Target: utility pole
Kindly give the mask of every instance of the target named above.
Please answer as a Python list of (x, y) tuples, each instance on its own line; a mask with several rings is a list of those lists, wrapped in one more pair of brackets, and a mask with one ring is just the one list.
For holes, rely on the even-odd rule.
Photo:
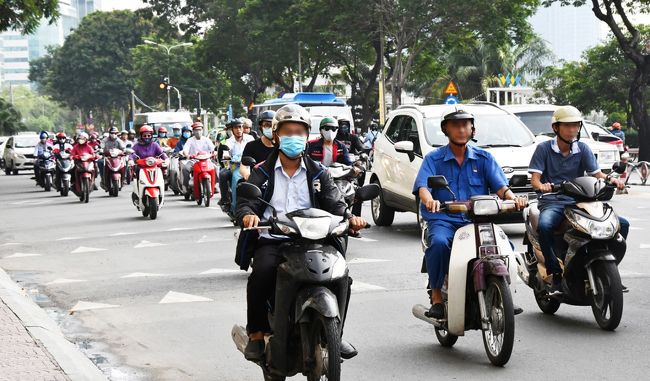
[(134, 90), (131, 90), (131, 119), (129, 129), (133, 129), (135, 116), (135, 95)]
[(379, 94), (379, 120), (382, 127), (385, 123), (385, 89), (384, 66), (384, 46), (383, 21), (383, 17), (380, 13), (380, 33), (379, 37), (380, 41), (380, 69)]
[[(161, 44), (155, 42), (150, 40), (144, 40), (145, 44), (153, 45), (161, 47), (166, 51), (167, 55), (167, 78), (168, 82), (167, 91), (167, 111), (171, 110), (170, 91), (171, 79), (170, 75), (171, 57), (170, 53), (172, 49), (179, 47), (184, 47), (194, 45), (191, 43), (182, 43), (167, 47), (169, 46)], [(176, 88), (179, 95), (179, 109), (180, 107), (180, 94)]]
[(298, 89), (299, 92), (302, 92), (302, 72), (301, 57), (301, 53), (302, 41), (298, 41)]

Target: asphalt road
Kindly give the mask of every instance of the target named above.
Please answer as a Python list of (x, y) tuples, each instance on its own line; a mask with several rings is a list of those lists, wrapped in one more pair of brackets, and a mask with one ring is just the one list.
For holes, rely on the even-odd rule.
[[(233, 324), (245, 324), (245, 288), (247, 275), (234, 265), (235, 230), (218, 208), (206, 208), (170, 195), (155, 222), (142, 218), (130, 201), (130, 187), (117, 198), (109, 198), (102, 190), (92, 193), (89, 204), (81, 204), (73, 195), (67, 198), (40, 190), (28, 176), (1, 176), (0, 186), (0, 266), (32, 293), (34, 299), (56, 319), (69, 339), (74, 341), (113, 380), (261, 380), (261, 370), (238, 353), (229, 335)], [(348, 258), (355, 285), (344, 336), (361, 351), (357, 357), (342, 364), (344, 380), (493, 379), (497, 377), (547, 380), (566, 379), (646, 379), (650, 364), (647, 352), (650, 334), (650, 196), (650, 188), (633, 187), (628, 196), (616, 196), (613, 203), (619, 213), (631, 219), (632, 229), (628, 243), (628, 254), (620, 267), (624, 284), (632, 290), (626, 295), (623, 321), (615, 333), (599, 330), (588, 307), (562, 306), (555, 316), (542, 315), (535, 303), (531, 291), (518, 281), (515, 285), (514, 301), (526, 311), (516, 319), (516, 342), (510, 362), (503, 369), (491, 366), (485, 354), (479, 331), (467, 332), (451, 350), (440, 347), (432, 327), (411, 316), (412, 304), (426, 303), (425, 276), (419, 273), (421, 258), (419, 235), (413, 214), (398, 214), (391, 228), (371, 227), (360, 240), (351, 240)], [(508, 225), (505, 233), (520, 247), (524, 225)], [(363, 213), (370, 220), (368, 206)]]

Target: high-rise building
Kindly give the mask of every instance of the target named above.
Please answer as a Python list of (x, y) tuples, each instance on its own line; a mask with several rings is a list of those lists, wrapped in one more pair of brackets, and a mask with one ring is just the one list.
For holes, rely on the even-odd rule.
[(554, 3), (549, 7), (540, 7), (535, 15), (529, 20), (535, 32), (545, 40), (558, 60), (573, 61), (578, 59), (585, 50), (601, 43), (606, 36), (606, 25), (596, 18), (591, 8), (592, 3), (588, 2), (581, 7), (567, 6), (562, 7), (559, 3)]
[(78, 25), (81, 19), (101, 7), (101, 0), (59, 0), (59, 7), (60, 17), (55, 23), (50, 24), (44, 19), (35, 32), (29, 35), (23, 35), (16, 31), (7, 31), (0, 34), (0, 86), (8, 83), (16, 85), (29, 84), (29, 61), (39, 58), (47, 54), (47, 46), (61, 46), (66, 38)]

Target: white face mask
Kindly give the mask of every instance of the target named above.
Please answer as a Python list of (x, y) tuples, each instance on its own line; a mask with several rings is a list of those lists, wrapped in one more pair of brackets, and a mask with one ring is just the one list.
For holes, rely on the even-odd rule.
[(335, 138), (337, 134), (337, 130), (331, 131), (322, 131), (322, 134), (325, 140), (328, 141), (333, 141)]

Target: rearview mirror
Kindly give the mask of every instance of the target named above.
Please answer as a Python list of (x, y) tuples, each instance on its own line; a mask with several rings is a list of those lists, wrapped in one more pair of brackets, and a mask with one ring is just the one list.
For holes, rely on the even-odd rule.
[(410, 161), (413, 161), (415, 157), (414, 152), (414, 143), (411, 141), (402, 141), (395, 143), (394, 147), (397, 153), (404, 153), (408, 155)]
[(355, 195), (357, 200), (361, 200), (365, 201), (374, 199), (380, 196), (381, 190), (378, 184), (371, 184), (358, 188)]
[(510, 178), (509, 182), (509, 186), (512, 187), (524, 187), (528, 184), (528, 179), (527, 175), (514, 175)]
[(251, 167), (256, 165), (256, 160), (253, 158), (249, 156), (243, 156), (241, 160), (241, 164), (247, 166)]
[(134, 153), (134, 150), (131, 148), (127, 148), (123, 151), (127, 154), (129, 154), (129, 155)]
[(222, 150), (225, 151), (229, 151), (230, 149), (227, 145), (223, 144), (223, 146)]
[(626, 170), (626, 165), (623, 163), (619, 161), (619, 162), (614, 163), (612, 167), (613, 171), (619, 174), (623, 174)]
[(428, 178), (428, 182), (427, 183), (429, 188), (434, 189), (439, 189), (446, 188), (448, 187), (448, 183), (445, 177), (446, 176), (439, 175), (435, 175), (437, 176), (432, 176)]
[(249, 199), (257, 199), (262, 197), (262, 193), (260, 189), (255, 185), (251, 183), (246, 182), (242, 182), (237, 185), (237, 195)]

